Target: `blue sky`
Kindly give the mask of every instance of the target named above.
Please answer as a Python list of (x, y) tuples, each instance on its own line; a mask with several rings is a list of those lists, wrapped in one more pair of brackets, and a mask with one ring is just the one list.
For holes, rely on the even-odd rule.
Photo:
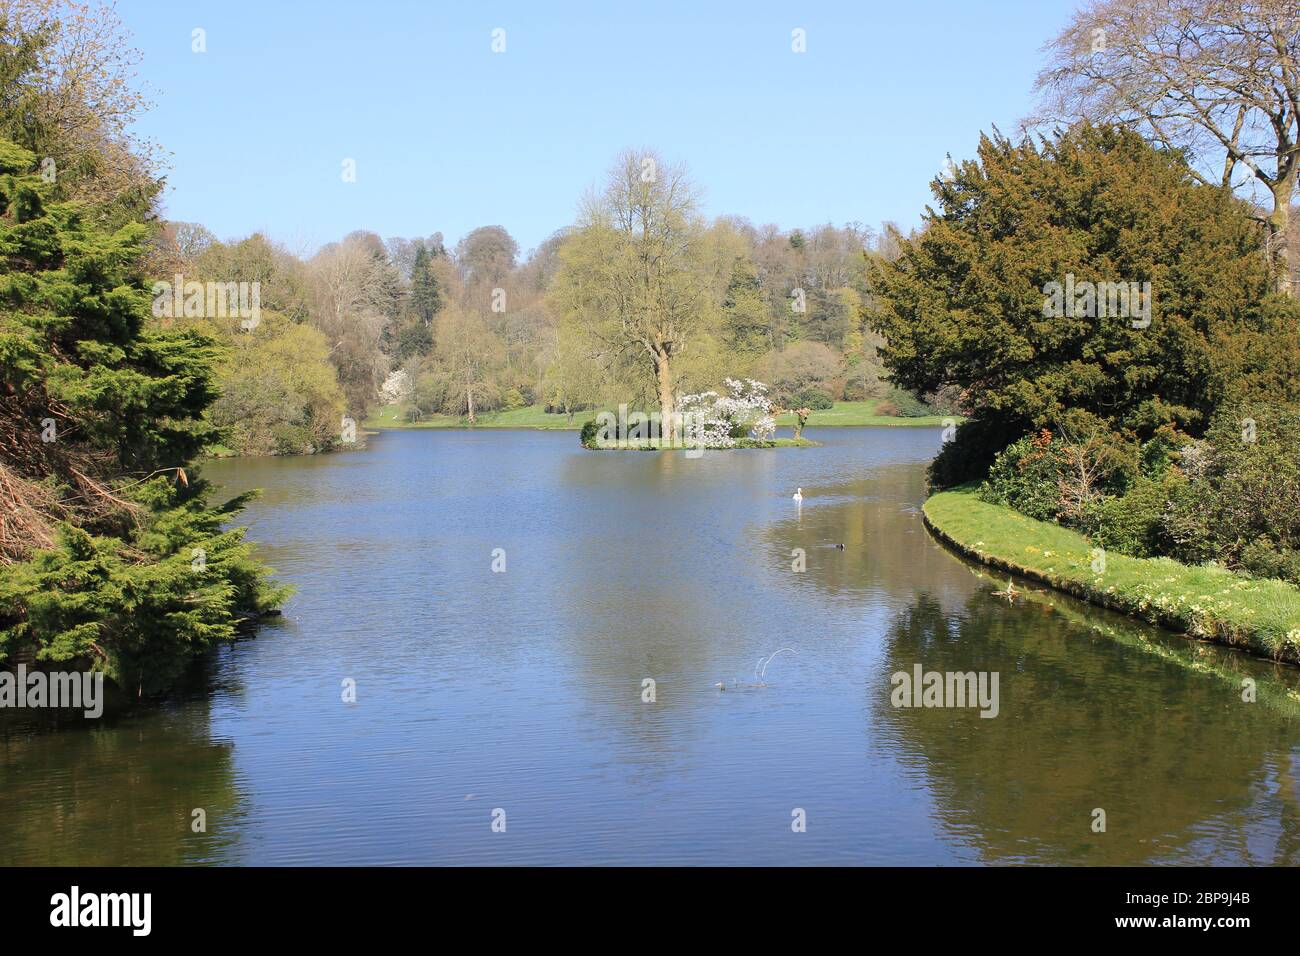
[[(139, 126), (170, 153), (165, 215), (203, 223), (224, 239), (260, 230), (304, 253), (360, 227), (387, 237), (443, 233), (450, 244), (477, 225), (503, 224), (526, 250), (573, 220), (580, 194), (601, 179), (619, 151), (649, 146), (690, 167), (709, 215), (734, 214), (787, 228), (831, 221), (915, 225), (947, 151), (957, 160), (972, 153), (980, 132), (995, 124), (1009, 132), (1029, 109), (1042, 46), (1069, 18), (1076, 0), (861, 0), (841, 3), (695, 2), (498, 3), (374, 0), (168, 2), (164, 0), (120, 0), (118, 10), (145, 56), (140, 74), (155, 90), (156, 105)], [(791, 52), (791, 30), (806, 30), (807, 53)], [(206, 30), (206, 53), (191, 52), (195, 27)], [(356, 160), (356, 183), (342, 182), (343, 159)], [(505, 30), (505, 53), (492, 53), (492, 30)]]

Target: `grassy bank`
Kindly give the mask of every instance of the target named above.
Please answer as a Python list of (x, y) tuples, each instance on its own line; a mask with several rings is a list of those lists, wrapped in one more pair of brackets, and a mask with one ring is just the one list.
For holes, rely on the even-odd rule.
[[(807, 428), (828, 427), (941, 427), (946, 420), (944, 416), (928, 416), (913, 418), (875, 414), (879, 400), (856, 402), (838, 402), (830, 409), (813, 411), (807, 424)], [(505, 411), (484, 412), (478, 415), (475, 428), (513, 428), (579, 430), (584, 422), (595, 416), (593, 411), (576, 412), (571, 423), (564, 414), (552, 414), (537, 405)], [(425, 415), (420, 421), (412, 423), (405, 420), (406, 409), (398, 405), (388, 405), (379, 409), (362, 424), (367, 428), (470, 428), (465, 417), (439, 414)], [(794, 415), (788, 414), (777, 418), (778, 427), (788, 428), (794, 425)]]
[(983, 563), (1042, 582), (1090, 602), (1124, 612), (1193, 637), (1244, 648), (1263, 656), (1297, 662), (1300, 656), (1300, 612), (1300, 589), (1279, 580), (1250, 580), (1221, 568), (1187, 566), (1166, 558), (1141, 559), (1108, 552), (1094, 570), (1095, 549), (1084, 536), (1054, 524), (1037, 521), (1005, 507), (980, 501), (973, 485), (933, 495), (924, 506), (925, 523), (940, 538), (960, 552)]

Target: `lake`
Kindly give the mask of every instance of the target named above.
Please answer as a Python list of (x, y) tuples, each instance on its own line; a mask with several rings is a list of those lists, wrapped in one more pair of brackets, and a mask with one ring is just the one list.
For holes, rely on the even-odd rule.
[[(212, 461), (202, 473), (226, 492), (265, 489), (244, 515), (264, 557), (298, 590), (279, 619), (211, 656), (178, 698), (58, 731), (7, 718), (0, 726), (0, 864), (1136, 864), (1300, 864), (1300, 719), (1284, 705), (1242, 702), (1241, 678), (1299, 700), (1297, 670), (1184, 640), (1021, 582), (1021, 597), (998, 596), (1007, 581), (956, 558), (932, 540), (921, 522), (925, 465), (941, 444), (939, 429), (809, 430), (822, 448), (683, 453), (583, 451), (574, 432), (391, 431), (372, 438), (367, 449), (318, 457)], [(976, 707), (894, 707), (892, 674), (925, 671), (998, 674), (998, 716), (983, 718)], [(194, 810), (206, 813), (206, 832), (191, 832)]]

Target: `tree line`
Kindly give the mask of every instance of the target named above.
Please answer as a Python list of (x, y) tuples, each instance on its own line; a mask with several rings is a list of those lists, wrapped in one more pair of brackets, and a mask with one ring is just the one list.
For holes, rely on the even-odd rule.
[[(463, 416), (471, 425), (481, 412), (535, 405), (570, 416), (608, 403), (670, 408), (680, 394), (712, 387), (726, 375), (754, 376), (772, 384), (785, 404), (894, 397), (912, 407), (885, 378), (874, 351), (880, 340), (866, 320), (868, 258), (887, 258), (897, 244), (892, 230), (879, 233), (855, 223), (785, 231), (732, 217), (705, 220), (682, 170), (646, 150), (619, 157), (603, 190), (588, 198), (581, 221), (558, 231), (525, 256), (504, 226), (480, 226), (449, 248), (439, 233), (410, 239), (357, 231), (308, 255), (298, 255), (261, 234), (223, 243), (199, 223), (162, 223), (149, 257), (151, 275), (201, 281), (260, 283), (263, 322), (249, 330), (233, 316), (201, 323), (233, 348), (212, 413), (215, 423), (232, 430), (231, 447), (249, 455), (326, 450), (337, 443), (340, 415), (363, 416), (378, 404), (397, 403), (413, 420), (434, 413)], [(625, 203), (649, 230), (629, 224)], [(652, 168), (657, 178), (642, 180), (642, 170)], [(657, 176), (674, 177), (675, 189)]]

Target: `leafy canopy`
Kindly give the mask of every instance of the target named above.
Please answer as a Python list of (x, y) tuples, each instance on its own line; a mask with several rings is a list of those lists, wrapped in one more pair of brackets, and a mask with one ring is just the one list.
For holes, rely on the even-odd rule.
[[(999, 134), (982, 137), (976, 158), (934, 183), (938, 209), (928, 209), (920, 236), (903, 242), (896, 262), (875, 261), (873, 289), (879, 310), (870, 320), (887, 339), (881, 357), (898, 385), (924, 394), (956, 386), (972, 417), (939, 467), (941, 484), (977, 476), (1001, 447), (1030, 430), (1066, 422), (1142, 440), (1169, 425), (1195, 433), (1204, 429), (1214, 408), (1245, 381), (1278, 382), (1276, 350), (1260, 346), (1276, 333), (1288, 341), (1293, 361), (1295, 317), (1289, 307), (1270, 296), (1271, 276), (1260, 233), (1246, 206), (1225, 190), (1197, 184), (1180, 154), (1154, 148), (1128, 129), (1080, 125), (1049, 142), (1015, 144)], [(1050, 283), (1066, 284), (1070, 275), (1079, 283), (1150, 283), (1149, 316), (1117, 315), (1096, 307), (1058, 316), (1046, 307)]]

